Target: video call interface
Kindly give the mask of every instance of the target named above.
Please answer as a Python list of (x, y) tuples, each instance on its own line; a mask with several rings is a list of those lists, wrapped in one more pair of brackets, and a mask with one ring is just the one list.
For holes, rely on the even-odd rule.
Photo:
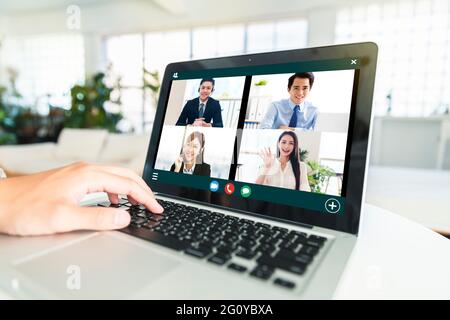
[(261, 70), (255, 67), (255, 72), (242, 74), (237, 67), (234, 73), (229, 70), (211, 72), (207, 70), (197, 73), (177, 73), (173, 76), (154, 168), (158, 180), (243, 198), (268, 201), (308, 208), (328, 213), (343, 214), (345, 199), (345, 167), (354, 84), (358, 66), (345, 60), (330, 64), (328, 69), (305, 71), (305, 67), (292, 69), (292, 73), (275, 65), (272, 69)]

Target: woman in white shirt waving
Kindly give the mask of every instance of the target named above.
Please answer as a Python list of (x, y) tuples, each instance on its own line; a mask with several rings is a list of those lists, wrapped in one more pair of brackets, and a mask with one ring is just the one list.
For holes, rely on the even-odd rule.
[(306, 165), (302, 162), (300, 162), (298, 138), (294, 131), (285, 131), (280, 136), (278, 140), (276, 157), (269, 148), (264, 148), (260, 153), (260, 155), (263, 160), (263, 165), (260, 170), (256, 183), (266, 185), (310, 192), (311, 190), (308, 181)]

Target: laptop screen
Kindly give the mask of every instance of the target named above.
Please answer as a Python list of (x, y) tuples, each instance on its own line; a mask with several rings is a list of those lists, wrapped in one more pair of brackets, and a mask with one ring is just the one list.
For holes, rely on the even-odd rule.
[[(348, 202), (351, 156), (352, 146), (355, 142), (356, 108), (368, 108), (370, 121), (370, 105), (358, 106), (358, 97), (361, 93), (361, 73), (367, 63), (367, 54), (323, 59), (295, 59), (296, 51), (289, 51), (290, 59), (263, 59), (261, 54), (173, 64), (166, 71), (149, 152), (144, 178), (155, 191), (191, 200), (209, 203), (253, 214), (266, 215), (291, 222), (322, 226), (355, 233), (348, 221), (353, 204)], [(283, 51), (267, 55), (282, 57)], [(251, 63), (253, 59), (266, 63)], [(229, 66), (222, 67), (228, 58)]]

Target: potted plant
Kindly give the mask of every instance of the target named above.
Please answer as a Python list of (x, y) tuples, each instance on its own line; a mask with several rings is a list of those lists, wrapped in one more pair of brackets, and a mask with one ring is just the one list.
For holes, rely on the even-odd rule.
[(122, 118), (121, 112), (108, 112), (105, 107), (105, 103), (120, 104), (120, 95), (114, 100), (111, 95), (114, 90), (119, 88), (118, 81), (112, 86), (107, 85), (105, 79), (105, 73), (100, 72), (87, 79), (85, 85), (76, 85), (71, 88), (71, 108), (66, 114), (64, 126), (74, 128), (105, 128), (112, 132), (117, 132), (117, 124)]
[(17, 128), (16, 119), (20, 111), (21, 107), (13, 102), (22, 96), (16, 91), (15, 82), (17, 73), (12, 71), (12, 69), (8, 69), (9, 77), (9, 81), (10, 85), (9, 88), (4, 86), (0, 86), (0, 145), (7, 144), (17, 144)]
[(254, 84), (255, 88), (254, 89), (253, 96), (258, 97), (262, 95), (263, 87), (267, 85), (268, 81), (263, 79), (256, 82)]
[(154, 105), (155, 109), (156, 109), (157, 104), (159, 96), (159, 93), (161, 85), (159, 73), (158, 71), (154, 71), (152, 72), (144, 68), (143, 70), (144, 76), (144, 90), (146, 89), (150, 90)]
[(325, 181), (326, 183), (329, 179), (337, 174), (330, 168), (322, 165), (315, 161), (307, 160), (308, 155), (308, 151), (305, 149), (299, 149), (300, 159), (301, 162), (306, 162), (309, 168), (308, 177), (308, 181), (310, 185), (312, 192), (319, 193), (324, 193)]
[(335, 176), (335, 172), (330, 168), (322, 165), (315, 161), (307, 161), (307, 164), (311, 170), (308, 174), (308, 181), (310, 185), (312, 192), (319, 193), (324, 193), (325, 182), (327, 182), (330, 177)]

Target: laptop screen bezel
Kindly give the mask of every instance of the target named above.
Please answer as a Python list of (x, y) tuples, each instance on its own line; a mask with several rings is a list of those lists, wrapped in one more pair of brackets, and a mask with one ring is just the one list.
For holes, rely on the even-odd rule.
[(259, 200), (235, 199), (231, 208), (243, 213), (261, 216), (291, 223), (322, 227), (353, 234), (358, 233), (362, 202), (364, 191), (364, 180), (368, 150), (369, 129), (371, 124), (372, 104), (378, 48), (376, 44), (371, 42), (339, 45), (255, 54), (172, 63), (166, 67), (162, 84), (144, 169), (143, 178), (150, 187), (156, 192), (188, 200), (204, 202), (230, 210), (230, 203), (226, 196), (216, 195), (205, 198), (198, 192), (189, 192), (186, 187), (152, 181), (151, 176), (155, 165), (157, 152), (162, 131), (172, 80), (172, 75), (177, 72), (217, 69), (288, 63), (299, 61), (309, 61), (359, 58), (360, 65), (355, 74), (355, 83), (357, 87), (357, 94), (354, 98), (349, 126), (350, 143), (347, 147), (346, 154), (347, 158), (345, 170), (345, 211), (343, 215), (324, 214), (312, 210), (276, 204)]

